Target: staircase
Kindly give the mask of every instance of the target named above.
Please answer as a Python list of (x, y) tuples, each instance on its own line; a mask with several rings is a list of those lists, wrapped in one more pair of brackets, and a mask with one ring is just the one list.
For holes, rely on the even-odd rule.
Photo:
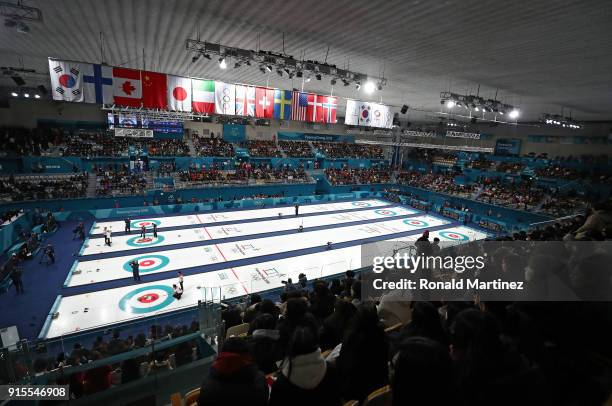
[(193, 139), (192, 136), (188, 136), (190, 137), (186, 137), (185, 141), (189, 148), (189, 156), (194, 157), (198, 156), (197, 155), (197, 152), (193, 143)]
[(282, 158), (287, 158), (287, 155), (284, 150), (280, 147), (279, 142), (277, 138), (275, 138), (275, 143), (276, 147), (281, 153)]
[(88, 177), (88, 183), (86, 192), (86, 196), (89, 197), (96, 197), (97, 181), (97, 177), (94, 173), (90, 173)]

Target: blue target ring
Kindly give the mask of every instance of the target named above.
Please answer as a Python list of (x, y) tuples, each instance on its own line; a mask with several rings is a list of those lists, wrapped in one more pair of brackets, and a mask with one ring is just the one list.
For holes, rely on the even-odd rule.
[[(118, 304), (119, 307), (122, 311), (134, 314), (140, 314), (158, 311), (167, 306), (175, 300), (173, 296), (173, 290), (171, 287), (164, 285), (153, 285), (151, 286), (144, 286), (136, 289), (128, 293), (121, 298)], [(150, 307), (136, 307), (129, 303), (137, 294), (150, 290), (160, 290), (167, 294), (167, 297), (162, 301)], [(149, 301), (143, 301), (143, 303), (147, 303)], [(158, 296), (156, 293), (155, 295), (156, 299)], [(147, 295), (143, 295), (145, 298)]]
[(411, 219), (405, 219), (403, 222), (408, 225), (410, 226), (421, 227), (425, 227), (429, 226), (429, 223), (426, 222), (421, 220)]
[(367, 202), (352, 202), (352, 205), (359, 207), (371, 207), (371, 204)]
[(458, 232), (452, 231), (441, 231), (439, 234), (440, 236), (450, 240), (457, 241), (468, 241), (469, 239), (470, 238), (466, 235)]
[(130, 223), (132, 228), (137, 228), (139, 229), (144, 222), (146, 228), (152, 227), (153, 224), (156, 224), (158, 226), (162, 225), (160, 220), (141, 219), (139, 220), (134, 220)]
[[(148, 237), (142, 238), (139, 236), (133, 237), (127, 240), (126, 244), (133, 247), (145, 247), (160, 244), (165, 239), (161, 234), (156, 237)], [(137, 242), (141, 240), (143, 242)]]
[[(139, 270), (139, 273), (147, 273), (155, 271), (160, 269), (166, 266), (169, 262), (169, 258), (163, 255), (153, 254), (148, 255), (142, 255), (131, 259), (124, 263), (123, 269), (127, 272), (132, 272), (132, 269), (130, 265), (131, 261), (137, 261), (140, 263), (141, 267)], [(155, 259), (160, 260), (159, 264), (149, 268), (146, 268), (147, 265), (146, 262), (149, 261), (154, 261)], [(144, 265), (145, 268), (142, 268)]]
[(385, 216), (394, 216), (398, 214), (394, 211), (386, 209), (379, 209), (374, 211), (376, 212), (374, 213)]

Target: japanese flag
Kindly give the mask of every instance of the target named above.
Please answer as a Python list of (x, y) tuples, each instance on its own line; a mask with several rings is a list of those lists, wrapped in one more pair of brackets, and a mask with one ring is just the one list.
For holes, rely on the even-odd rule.
[(168, 75), (168, 106), (169, 110), (190, 112), (192, 109), (192, 98), (191, 79), (183, 77)]

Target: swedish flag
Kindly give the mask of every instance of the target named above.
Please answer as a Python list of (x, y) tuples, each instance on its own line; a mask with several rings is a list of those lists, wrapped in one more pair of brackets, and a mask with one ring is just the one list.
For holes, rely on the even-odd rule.
[(287, 120), (291, 119), (292, 91), (280, 90), (275, 90), (274, 97), (274, 110), (273, 117), (279, 119)]

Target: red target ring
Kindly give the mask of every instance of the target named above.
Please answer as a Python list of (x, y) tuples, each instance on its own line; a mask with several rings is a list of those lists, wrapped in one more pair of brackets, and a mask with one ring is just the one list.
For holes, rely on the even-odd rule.
[(152, 303), (158, 300), (160, 296), (156, 293), (148, 293), (138, 297), (137, 300), (138, 302), (147, 304)]
[(146, 266), (151, 266), (151, 265), (155, 264), (155, 261), (148, 259), (143, 261), (142, 261), (138, 264), (141, 266), (148, 267)]

